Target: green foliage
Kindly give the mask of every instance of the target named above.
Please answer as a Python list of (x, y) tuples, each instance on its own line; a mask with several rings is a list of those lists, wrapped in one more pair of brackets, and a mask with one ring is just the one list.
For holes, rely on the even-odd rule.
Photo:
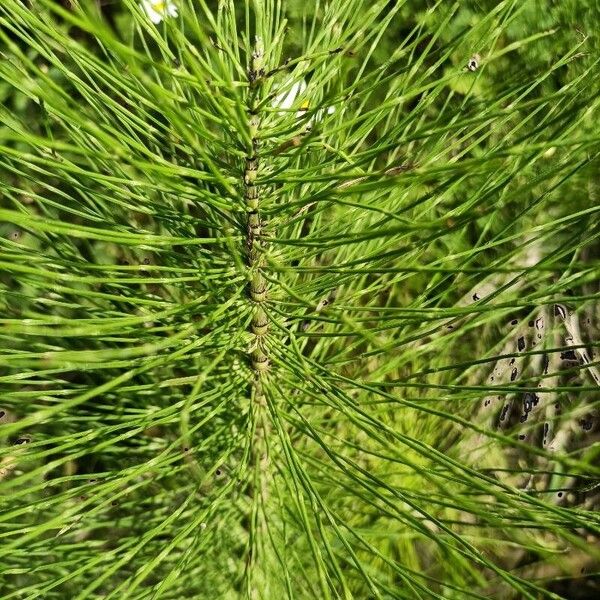
[(575, 1), (545, 8), (541, 2), (400, 2), (336, 0), (311, 4), (270, 0), (177, 1), (178, 13), (154, 25), (137, 2), (4, 0), (0, 6), (0, 448), (0, 590), (4, 599), (63, 598), (365, 598), (562, 598), (574, 584), (591, 598), (598, 564), (598, 318), (599, 235), (598, 41), (592, 35), (600, 13), (589, 3), (569, 21)]

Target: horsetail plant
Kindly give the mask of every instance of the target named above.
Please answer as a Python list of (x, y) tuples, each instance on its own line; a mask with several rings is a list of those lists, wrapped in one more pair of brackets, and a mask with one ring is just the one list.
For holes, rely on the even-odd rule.
[(542, 598), (593, 597), (599, 563), (598, 365), (599, 165), (597, 45), (582, 28), (598, 19), (585, 13), (576, 28), (561, 28), (561, 8), (540, 12), (538, 2), (463, 3), (344, 0), (311, 3), (277, 0), (135, 0), (3, 0), (0, 6), (0, 588), (2, 599), (392, 599)]

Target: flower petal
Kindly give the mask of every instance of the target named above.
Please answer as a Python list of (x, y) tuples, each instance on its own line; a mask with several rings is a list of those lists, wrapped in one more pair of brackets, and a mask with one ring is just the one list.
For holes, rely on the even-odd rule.
[(293, 84), (289, 91), (283, 92), (276, 97), (273, 102), (273, 107), (284, 109), (290, 109), (295, 102), (297, 97), (301, 95), (305, 91), (307, 86), (306, 82), (303, 79)]

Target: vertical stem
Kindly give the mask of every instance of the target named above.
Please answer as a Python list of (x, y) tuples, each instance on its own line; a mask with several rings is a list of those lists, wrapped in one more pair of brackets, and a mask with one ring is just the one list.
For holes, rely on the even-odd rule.
[(268, 483), (266, 475), (269, 463), (268, 448), (269, 423), (264, 385), (269, 370), (269, 359), (265, 341), (269, 331), (269, 322), (266, 305), (268, 298), (268, 284), (262, 273), (264, 265), (264, 244), (259, 240), (264, 224), (260, 215), (260, 186), (256, 184), (259, 168), (259, 132), (261, 121), (258, 109), (260, 90), (264, 74), (263, 61), (264, 54), (261, 40), (257, 38), (248, 73), (249, 88), (248, 109), (251, 146), (245, 159), (244, 182), (244, 199), (247, 217), (246, 224), (246, 254), (249, 271), (249, 296), (253, 306), (253, 315), (250, 327), (252, 338), (250, 359), (254, 374), (250, 396), (252, 421), (251, 463), (253, 471), (251, 486), (252, 506), (251, 511), (249, 549), (246, 566), (246, 593), (249, 598), (260, 596), (255, 580), (260, 543), (267, 539), (264, 505), (268, 496)]

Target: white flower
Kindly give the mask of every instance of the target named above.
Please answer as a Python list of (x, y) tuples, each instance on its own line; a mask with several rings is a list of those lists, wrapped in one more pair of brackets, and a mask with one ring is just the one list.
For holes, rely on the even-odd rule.
[(176, 17), (178, 14), (178, 6), (171, 0), (142, 0), (141, 5), (142, 8), (146, 13), (152, 23), (157, 24), (167, 17)]
[[(283, 92), (276, 97), (273, 102), (274, 107), (284, 109), (290, 109), (294, 104), (297, 97), (305, 92), (307, 85), (303, 78), (298, 82), (294, 83), (289, 91)], [(306, 103), (306, 108), (308, 108), (308, 103)]]
[[(285, 91), (274, 98), (273, 107), (288, 110), (293, 107), (297, 99), (300, 99), (302, 95), (306, 91), (307, 85), (304, 78), (292, 85), (289, 91)], [(320, 109), (308, 120), (308, 127), (312, 126), (314, 122), (322, 120), (326, 113), (331, 114), (335, 112), (335, 107), (331, 106), (326, 109)], [(301, 118), (308, 110), (310, 106), (309, 100), (305, 99), (299, 104), (299, 109), (296, 113), (296, 118)]]

